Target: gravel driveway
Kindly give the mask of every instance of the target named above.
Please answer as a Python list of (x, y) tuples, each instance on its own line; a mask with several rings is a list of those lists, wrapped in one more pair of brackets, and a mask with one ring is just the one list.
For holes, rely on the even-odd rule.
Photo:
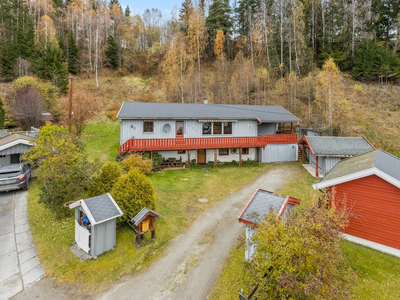
[(257, 188), (261, 188), (273, 192), (284, 186), (290, 179), (293, 169), (283, 165), (277, 164), (268, 172), (249, 185), (245, 186), (238, 192), (229, 196), (212, 207), (204, 214), (198, 218), (188, 230), (171, 241), (162, 258), (155, 262), (146, 270), (142, 272), (138, 272), (115, 285), (111, 289), (100, 295), (99, 299), (136, 299), (140, 300), (149, 299), (206, 299), (222, 267), (238, 237), (244, 232), (244, 226), (238, 222), (237, 218), (241, 210), (248, 201)]

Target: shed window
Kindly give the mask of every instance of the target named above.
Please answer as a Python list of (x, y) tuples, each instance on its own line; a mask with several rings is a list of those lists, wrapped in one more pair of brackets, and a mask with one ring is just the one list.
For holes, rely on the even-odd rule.
[(213, 133), (214, 135), (218, 134), (222, 134), (222, 122), (213, 122)]
[(223, 125), (224, 134), (232, 134), (232, 122), (224, 122)]
[(145, 220), (147, 221), (143, 221), (142, 224), (142, 232), (148, 231), (149, 229), (150, 220)]
[(242, 154), (249, 154), (249, 148), (242, 148)]
[(206, 122), (204, 123), (203, 124), (203, 129), (202, 131), (203, 135), (211, 135), (212, 133), (212, 131), (211, 122)]
[(143, 121), (143, 132), (152, 133), (154, 132), (154, 121)]
[(229, 153), (227, 148), (222, 148), (224, 149), (219, 149), (219, 153), (220, 157), (222, 155), (228, 155)]

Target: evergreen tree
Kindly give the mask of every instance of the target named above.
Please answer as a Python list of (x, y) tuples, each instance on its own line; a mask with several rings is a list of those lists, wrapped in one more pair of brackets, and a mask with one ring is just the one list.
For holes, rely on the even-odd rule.
[(182, 6), (179, 12), (179, 19), (181, 26), (181, 31), (186, 34), (187, 34), (189, 23), (189, 17), (191, 12), (193, 8), (193, 5), (191, 0), (184, 0), (182, 4)]
[(206, 12), (206, 5), (205, 0), (200, 0), (199, 3), (199, 5), (201, 9), (204, 16), (205, 16)]
[(45, 48), (40, 54), (36, 67), (36, 72), (39, 78), (50, 80), (54, 83), (53, 84), (59, 87), (62, 92), (68, 89), (68, 65), (64, 58), (63, 53), (57, 43), (48, 43)]
[(125, 17), (130, 17), (131, 12), (128, 4), (125, 10)]
[(79, 59), (79, 50), (76, 41), (72, 32), (72, 30), (68, 36), (67, 58), (68, 68), (68, 72), (74, 74), (78, 74), (80, 70)]
[(119, 1), (117, 0), (110, 0), (109, 5), (109, 9), (111, 10), (114, 4), (119, 5), (117, 6), (121, 7)]
[(5, 117), (5, 111), (3, 103), (0, 97), (0, 129), (4, 129)]
[(107, 40), (107, 44), (108, 44), (107, 48), (105, 52), (106, 57), (112, 68), (117, 69), (118, 67), (118, 45), (114, 37), (110, 35)]
[(235, 9), (238, 32), (239, 34), (244, 35), (248, 35), (250, 28), (250, 22), (254, 23), (255, 19), (255, 17), (259, 9), (259, 1), (257, 0), (240, 0), (239, 2), (239, 6)]
[(228, 0), (214, 0), (210, 7), (208, 16), (206, 20), (206, 26), (208, 27), (210, 36), (214, 39), (216, 37), (218, 30), (222, 30), (226, 34), (227, 32), (231, 32), (232, 26), (232, 22), (230, 14), (231, 14), (231, 8)]

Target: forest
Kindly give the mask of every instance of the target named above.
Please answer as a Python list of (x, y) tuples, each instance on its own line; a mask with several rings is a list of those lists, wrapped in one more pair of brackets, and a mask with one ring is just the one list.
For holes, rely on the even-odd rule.
[[(0, 8), (0, 82), (10, 82), (18, 79), (22, 85), (33, 78), (24, 80), (19, 77), (34, 76), (37, 86), (49, 83), (58, 91), (61, 104), (68, 87), (68, 73), (74, 74), (77, 79), (94, 81), (95, 89), (82, 88), (84, 94), (77, 99), (87, 98), (86, 103), (102, 97), (102, 106), (110, 118), (114, 118), (121, 101), (145, 101), (201, 103), (206, 96), (210, 103), (276, 105), (281, 105), (302, 118), (304, 127), (313, 127), (329, 134), (342, 135), (364, 134), (384, 149), (400, 154), (400, 145), (387, 136), (398, 131), (398, 125), (390, 120), (397, 118), (400, 106), (398, 96), (398, 82), (400, 75), (400, 0), (236, 0), (185, 0), (166, 15), (156, 8), (147, 9), (141, 14), (133, 15), (128, 5), (124, 10), (118, 0), (103, 1), (81, 0), (1, 0)], [(106, 96), (97, 92), (116, 77), (141, 77), (147, 84), (139, 93), (125, 93), (123, 98), (114, 101), (103, 99), (115, 91), (107, 89)], [(45, 101), (44, 106), (57, 115), (56, 109)], [(374, 110), (369, 117), (363, 108)]]

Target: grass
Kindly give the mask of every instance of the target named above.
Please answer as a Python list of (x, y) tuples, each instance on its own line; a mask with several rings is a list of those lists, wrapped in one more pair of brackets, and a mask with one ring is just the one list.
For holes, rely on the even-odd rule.
[[(400, 299), (400, 258), (395, 257), (366, 247), (343, 240), (341, 244), (349, 265), (354, 271), (358, 278), (357, 285), (353, 288), (352, 299)], [(209, 299), (238, 299), (238, 289), (244, 288), (244, 295), (247, 296), (252, 288), (257, 284), (257, 278), (256, 273), (250, 264), (244, 261), (245, 251), (244, 233), (242, 237), (238, 242), (231, 250), (230, 256), (225, 263), (217, 280), (209, 296)], [(299, 165), (293, 167), (299, 169), (294, 178), (276, 193), (282, 195), (288, 195), (302, 199), (302, 206), (306, 205), (316, 194), (312, 189), (311, 185), (315, 179), (311, 176)]]
[[(137, 249), (133, 232), (126, 228), (118, 229), (116, 246), (114, 250), (82, 263), (73, 255), (69, 249), (74, 240), (74, 221), (72, 217), (61, 220), (54, 219), (43, 204), (37, 203), (41, 185), (37, 180), (33, 180), (30, 189), (28, 199), (28, 210), (34, 241), (38, 251), (41, 262), (47, 274), (60, 282), (72, 284), (84, 289), (89, 293), (99, 292), (109, 283), (125, 275), (146, 267), (152, 261), (160, 255), (170, 240), (187, 229), (197, 217), (212, 205), (240, 189), (242, 185), (250, 183), (263, 173), (269, 170), (273, 166), (269, 165), (260, 166), (256, 163), (244, 162), (243, 167), (239, 169), (235, 163), (225, 164), (217, 168), (194, 166), (190, 169), (174, 170), (166, 170), (149, 176), (156, 190), (156, 209), (163, 217), (156, 222), (156, 239), (151, 241), (150, 234), (145, 235), (141, 248)], [(117, 124), (92, 123), (86, 129), (83, 135), (83, 139), (92, 158), (99, 158), (104, 162), (114, 160), (119, 137)], [(198, 198), (208, 198), (210, 202), (204, 203), (198, 202)]]

